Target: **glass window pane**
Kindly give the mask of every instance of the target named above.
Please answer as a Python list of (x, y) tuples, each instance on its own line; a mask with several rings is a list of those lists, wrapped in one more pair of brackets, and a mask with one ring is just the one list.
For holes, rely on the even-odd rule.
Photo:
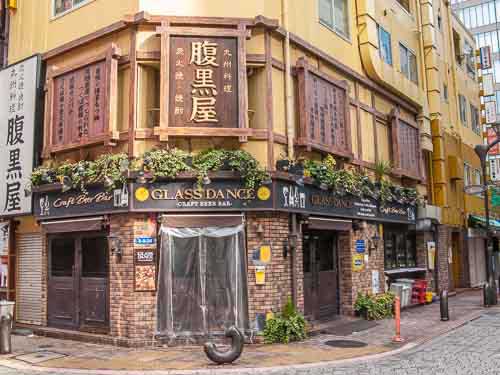
[(478, 19), (476, 14), (477, 12), (477, 7), (472, 7), (468, 10), (470, 10), (470, 28), (474, 28), (481, 25), (478, 24)]
[(349, 36), (348, 23), (348, 17), (347, 0), (334, 0), (334, 17), (335, 29), (345, 36)]
[(56, 238), (51, 241), (51, 276), (60, 277), (72, 277), (73, 273), (73, 269), (75, 257), (75, 242), (73, 238)]
[(407, 50), (404, 46), (400, 44), (400, 57), (401, 71), (404, 76), (409, 77), (409, 70), (408, 61)]
[(493, 53), (498, 53), (499, 49), (499, 42), (498, 35), (498, 31), (495, 31), (491, 33), (492, 35), (492, 49)]
[(333, 8), (332, 1), (334, 0), (319, 0), (319, 17), (320, 21), (333, 28)]
[(492, 1), (488, 3), (489, 12), (489, 17), (490, 23), (492, 23), (496, 22), (495, 9), (495, 5), (493, 1)]
[(500, 0), (496, 0), (495, 7), (496, 13), (495, 15), (496, 19), (495, 17), (495, 22), (500, 21)]
[(392, 57), (391, 42), (391, 38), (390, 34), (381, 27), (380, 26), (378, 27), (379, 33), (379, 47), (380, 55), (382, 59), (383, 60), (390, 65), (392, 65)]
[(495, 60), (494, 63), (494, 74), (496, 82), (496, 83), (500, 83), (500, 60)]
[(413, 82), (417, 83), (418, 81), (417, 62), (416, 56), (412, 53), (408, 52), (409, 57), (410, 75), (410, 80)]
[(477, 26), (481, 26), (485, 24), (487, 24), (485, 18), (484, 16), (483, 18), (483, 9), (486, 9), (487, 11), (487, 4), (484, 4), (482, 7), (481, 5), (476, 8), (477, 20)]
[(104, 237), (95, 237), (93, 238), (86, 238), (82, 239), (82, 277), (97, 278), (103, 278), (107, 277), (108, 269), (108, 258), (107, 239)]
[(488, 10), (489, 4), (487, 3), (485, 4), (483, 4), (483, 8), (481, 10), (481, 16), (483, 23), (483, 25), (489, 25), (490, 23), (490, 13)]

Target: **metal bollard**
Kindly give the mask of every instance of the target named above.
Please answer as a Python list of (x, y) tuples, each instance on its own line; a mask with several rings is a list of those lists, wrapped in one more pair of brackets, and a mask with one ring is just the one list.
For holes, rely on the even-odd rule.
[(9, 314), (0, 318), (0, 354), (8, 354), (12, 352), (11, 340), (12, 318), (11, 314)]
[(224, 352), (218, 351), (214, 343), (208, 342), (204, 344), (204, 349), (205, 353), (209, 359), (218, 364), (231, 363), (238, 359), (242, 353), (244, 344), (244, 336), (235, 326), (231, 326), (225, 333), (226, 337), (232, 337), (231, 347), (229, 350)]
[(495, 279), (494, 280), (493, 274), (488, 281), (490, 288), (489, 290), (490, 302), (491, 305), (497, 305), (498, 303), (497, 295), (496, 291), (497, 291)]
[(395, 331), (396, 329), (395, 335), (392, 340), (394, 342), (401, 342), (405, 341), (401, 338), (400, 323), (400, 313), (401, 305), (399, 296), (396, 296), (395, 299), (395, 327)]
[(483, 303), (484, 307), (488, 307), (490, 306), (489, 291), (489, 285), (488, 283), (484, 283), (483, 286)]
[(440, 294), (440, 309), (441, 321), (449, 321), (449, 316), (448, 297), (448, 291), (446, 290), (442, 290)]

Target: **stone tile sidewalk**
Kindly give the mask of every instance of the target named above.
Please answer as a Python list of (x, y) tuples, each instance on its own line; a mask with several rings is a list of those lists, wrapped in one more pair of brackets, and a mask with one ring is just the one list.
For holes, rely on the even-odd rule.
[[(469, 291), (450, 298), (450, 322), (440, 322), (439, 303), (411, 308), (402, 312), (401, 332), (405, 342), (401, 344), (391, 343), (394, 332), (394, 319), (379, 321), (374, 327), (358, 332), (346, 333), (346, 324), (349, 331), (356, 330), (356, 326), (367, 328), (363, 321), (350, 318), (337, 320), (318, 334), (303, 342), (286, 345), (246, 345), (243, 354), (238, 361), (226, 368), (237, 369), (262, 368), (334, 361), (384, 353), (400, 348), (406, 344), (410, 346), (429, 340), (478, 317), (485, 310), (482, 306), (482, 295), (480, 291)], [(1, 365), (30, 365), (40, 369), (47, 368), (61, 368), (91, 370), (126, 370), (130, 371), (153, 370), (179, 370), (212, 369), (216, 368), (206, 357), (201, 347), (150, 348), (134, 349), (92, 344), (34, 336), (13, 336), (13, 354), (6, 356), (0, 356)], [(344, 339), (364, 342), (367, 346), (356, 348), (336, 348), (326, 345), (326, 341)], [(337, 336), (334, 332), (343, 332), (344, 336)]]

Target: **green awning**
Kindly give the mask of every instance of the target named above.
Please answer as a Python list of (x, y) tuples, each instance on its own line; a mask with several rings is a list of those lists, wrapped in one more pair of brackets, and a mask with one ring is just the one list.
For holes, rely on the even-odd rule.
[[(473, 215), (469, 215), (469, 225), (472, 227), (481, 228), (485, 228), (486, 223), (486, 219), (484, 217), (480, 216)], [(490, 228), (493, 230), (500, 230), (500, 220), (492, 219), (490, 218), (489, 222), (490, 224)]]

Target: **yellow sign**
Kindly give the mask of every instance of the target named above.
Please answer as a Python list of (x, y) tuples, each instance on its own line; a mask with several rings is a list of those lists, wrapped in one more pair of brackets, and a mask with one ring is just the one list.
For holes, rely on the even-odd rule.
[(258, 189), (257, 194), (258, 200), (265, 201), (269, 199), (271, 195), (271, 191), (268, 187), (264, 186), (262, 186)]
[(257, 266), (255, 269), (255, 273), (256, 283), (257, 285), (261, 285), (265, 284), (265, 267), (263, 266)]
[(269, 245), (265, 245), (260, 247), (260, 261), (264, 263), (269, 263), (271, 259), (271, 248)]
[(135, 197), (138, 201), (142, 202), (146, 201), (149, 197), (149, 190), (143, 187), (139, 187), (141, 188), (137, 188), (135, 192)]
[(352, 269), (352, 271), (357, 272), (362, 271), (364, 268), (364, 255), (362, 254), (357, 254), (353, 256)]

